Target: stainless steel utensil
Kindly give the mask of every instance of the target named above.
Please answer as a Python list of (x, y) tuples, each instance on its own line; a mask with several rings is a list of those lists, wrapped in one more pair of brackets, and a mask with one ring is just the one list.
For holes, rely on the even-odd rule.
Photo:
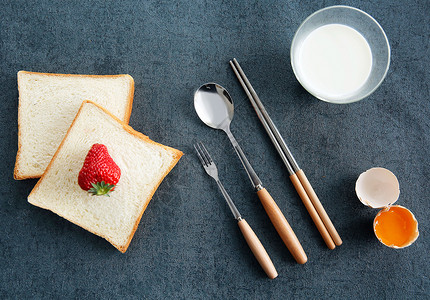
[(239, 212), (219, 179), (217, 167), (203, 144), (204, 143), (199, 143), (194, 146), (201, 163), (207, 174), (215, 180), (229, 207), (238, 223), (240, 229), (251, 250), (263, 269), (266, 273), (268, 277), (272, 279), (276, 278), (278, 274), (271, 260), (264, 247), (254, 232), (245, 219), (242, 218)]
[(275, 228), (290, 252), (298, 263), (302, 264), (307, 261), (307, 257), (300, 243), (290, 225), (273, 199), (264, 187), (230, 130), (230, 125), (233, 118), (234, 108), (232, 99), (226, 89), (215, 83), (208, 83), (203, 85), (195, 92), (194, 99), (194, 106), (198, 115), (203, 122), (210, 127), (223, 130), (229, 138), (247, 173), (267, 214)]
[(227, 134), (248, 175), (254, 187), (258, 190), (262, 189), (262, 183), (250, 164), (234, 136), (233, 135), (230, 130), (230, 126), (234, 113), (234, 108), (232, 99), (226, 89), (215, 83), (208, 83), (201, 86), (196, 92), (194, 96), (194, 103), (195, 109), (198, 115), (203, 122), (210, 127), (223, 130)]
[(339, 246), (343, 243), (340, 237), (326, 212), (303, 171), (298, 165), (287, 145), (273, 122), (267, 112), (265, 108), (239, 64), (236, 59), (229, 62), (238, 79), (246, 93), (260, 120), (289, 172), (291, 180), (321, 235), (329, 248), (334, 249), (335, 245)]

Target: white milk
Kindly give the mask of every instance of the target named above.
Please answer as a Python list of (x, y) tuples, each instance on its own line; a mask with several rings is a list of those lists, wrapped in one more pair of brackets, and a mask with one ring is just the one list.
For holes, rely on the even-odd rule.
[(351, 95), (361, 87), (363, 86), (370, 74), (372, 65), (372, 56), (370, 47), (364, 37), (354, 29), (348, 26), (339, 24), (328, 24), (320, 27), (311, 32), (305, 39), (299, 51), (298, 64), (298, 71), (303, 82), (302, 83), (309, 91), (318, 96), (327, 100), (336, 101)]

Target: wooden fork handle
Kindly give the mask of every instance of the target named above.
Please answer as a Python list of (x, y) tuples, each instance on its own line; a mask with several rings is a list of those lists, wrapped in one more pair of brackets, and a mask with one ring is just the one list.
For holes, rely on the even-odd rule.
[(272, 279), (277, 278), (278, 274), (269, 256), (264, 247), (250, 226), (245, 219), (240, 219), (238, 222), (239, 227), (244, 237), (250, 248), (260, 265), (263, 269), (269, 278)]
[(299, 264), (303, 264), (307, 262), (307, 256), (294, 232), (288, 222), (275, 202), (271, 196), (265, 188), (264, 188), (256, 192), (265, 210), (271, 221), (284, 243), (287, 247), (294, 258)]

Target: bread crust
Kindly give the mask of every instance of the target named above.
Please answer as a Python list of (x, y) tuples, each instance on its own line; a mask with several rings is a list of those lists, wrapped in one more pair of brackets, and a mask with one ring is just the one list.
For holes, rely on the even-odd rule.
[[(22, 70), (17, 73), (19, 98), (21, 94), (20, 89), (20, 74), (29, 74), (50, 76), (67, 77), (75, 77), (106, 78), (112, 78), (127, 77), (130, 79), (131, 85), (127, 101), (127, 106), (126, 111), (124, 117), (124, 122), (128, 125), (131, 114), (133, 103), (135, 86), (133, 78), (128, 74), (104, 75), (97, 75), (75, 74), (47, 73), (27, 71)], [(15, 180), (21, 180), (35, 178), (40, 178), (43, 174), (25, 175), (20, 174), (20, 167), (19, 158), (21, 154), (21, 131), (20, 127), (21, 117), (21, 102), (19, 99), (18, 104), (18, 148), (17, 152), (16, 159), (13, 176)]]
[[(26, 179), (25, 177), (19, 174), (19, 158), (21, 151), (21, 128), (20, 124), (21, 116), (21, 102), (18, 98), (18, 148), (16, 157), (16, 161), (13, 175), (15, 180), (19, 180)], [(21, 72), (26, 72), (24, 71), (19, 71), (17, 74), (18, 90), (19, 93), (20, 89), (20, 79), (19, 81), (20, 76), (19, 76)], [(19, 99), (20, 97), (20, 92), (19, 94)], [(30, 178), (32, 177), (27, 177)]]
[(147, 142), (160, 146), (173, 154), (174, 159), (169, 167), (155, 186), (146, 200), (142, 210), (134, 225), (126, 243), (123, 245), (116, 244), (107, 237), (97, 233), (86, 227), (58, 213), (53, 211), (49, 208), (29, 202), (33, 205), (49, 210), (69, 221), (92, 233), (105, 239), (121, 252), (125, 253), (137, 229), (144, 212), (157, 189), (163, 180), (178, 162), (183, 155), (181, 151), (171, 147), (163, 145), (153, 141), (147, 136), (135, 130), (130, 126), (115, 116), (103, 107), (93, 101), (85, 100), (81, 105), (78, 112), (75, 117), (65, 136), (50, 162), (44, 173), (28, 196), (28, 199), (34, 193), (36, 192), (47, 173), (53, 163), (66, 140), (67, 140), (69, 133), (81, 112), (85, 104), (92, 104), (107, 114), (120, 124), (129, 133)]

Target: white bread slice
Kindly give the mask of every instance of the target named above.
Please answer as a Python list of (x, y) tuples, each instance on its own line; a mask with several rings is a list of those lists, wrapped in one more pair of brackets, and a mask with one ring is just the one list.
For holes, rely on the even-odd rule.
[(18, 149), (14, 173), (14, 179), (38, 178), (42, 175), (59, 145), (64, 137), (78, 110), (84, 100), (90, 100), (100, 104), (124, 122), (128, 123), (131, 114), (134, 90), (134, 79), (128, 75), (76, 75), (56, 74), (19, 71), (17, 75), (19, 96), (18, 121)]
[[(93, 233), (106, 239), (120, 251), (125, 252), (140, 221), (142, 215), (154, 193), (163, 179), (175, 165), (183, 154), (181, 151), (154, 142), (144, 135), (134, 130), (100, 106), (90, 101), (84, 101), (75, 119), (45, 172), (28, 197), (28, 201), (32, 204), (51, 211)], [(109, 153), (121, 170), (121, 176), (115, 190), (110, 193), (110, 197), (102, 196), (91, 196), (88, 192), (81, 189), (77, 181), (79, 172), (90, 148), (95, 143), (105, 144)]]

